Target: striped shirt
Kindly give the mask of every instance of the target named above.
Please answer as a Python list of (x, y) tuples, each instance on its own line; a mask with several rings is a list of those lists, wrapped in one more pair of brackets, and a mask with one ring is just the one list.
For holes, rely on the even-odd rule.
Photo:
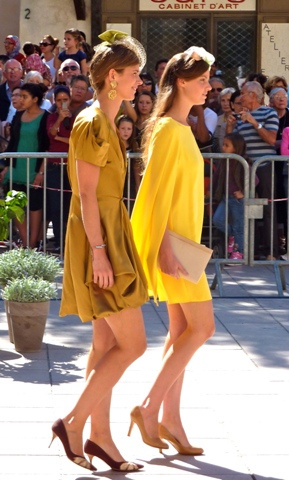
[[(263, 156), (272, 155), (276, 155), (276, 151), (275, 146), (271, 146), (260, 137), (258, 130), (254, 128), (252, 124), (248, 122), (243, 122), (238, 119), (234, 131), (242, 135), (246, 142), (246, 153), (250, 160), (254, 161)], [(275, 110), (266, 106), (262, 106), (257, 109), (249, 112), (256, 120), (260, 124), (268, 131), (278, 131), (279, 125), (279, 119)]]

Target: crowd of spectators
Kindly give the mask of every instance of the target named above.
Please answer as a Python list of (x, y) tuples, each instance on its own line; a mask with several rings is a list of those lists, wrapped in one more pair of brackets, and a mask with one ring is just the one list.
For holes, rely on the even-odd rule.
[[(18, 36), (8, 35), (4, 41), (5, 52), (0, 57), (0, 119), (1, 151), (68, 152), (70, 134), (77, 113), (93, 103), (93, 90), (89, 82), (89, 67), (94, 51), (87, 42), (85, 33), (71, 27), (64, 32), (64, 48), (60, 48), (58, 39), (46, 33), (36, 45), (28, 41), (21, 46)], [(276, 76), (268, 78), (258, 73), (249, 74), (242, 85), (226, 85), (221, 72), (215, 63), (212, 67), (210, 80), (211, 88), (206, 103), (202, 106), (194, 106), (189, 113), (187, 121), (202, 151), (232, 153), (241, 150), (250, 164), (263, 155), (288, 154), (289, 120), (287, 82), (284, 77)], [(154, 72), (142, 72), (140, 76), (143, 83), (138, 88), (133, 102), (124, 102), (116, 120), (120, 135), (128, 152), (141, 152), (143, 129), (152, 112), (158, 91), (158, 85), (168, 60), (162, 57), (156, 63)], [(69, 184), (65, 165), (61, 165), (61, 158), (48, 159), (47, 174), (47, 220), (52, 220), (56, 253), (60, 250), (61, 237), (60, 232), (62, 227), (64, 239), (70, 199)], [(280, 162), (275, 162), (275, 186), (272, 182), (271, 163), (258, 168), (257, 194), (268, 199), (272, 195), (279, 199), (288, 197), (288, 169)], [(25, 227), (18, 226), (22, 244), (36, 247), (42, 235), (42, 202), (37, 200), (30, 207), (31, 235), (27, 240)], [(277, 214), (273, 216), (273, 258), (280, 257), (279, 237), (284, 237), (287, 229), (287, 214), (284, 202), (278, 202)], [(134, 199), (141, 181), (142, 166), (140, 159), (131, 159), (130, 184), (126, 181), (124, 197)], [(276, 208), (275, 203), (264, 207), (262, 234), (263, 254), (270, 259), (271, 217)], [(38, 161), (30, 161), (30, 179), (31, 201), (35, 195), (35, 185), (43, 186), (43, 161)], [(243, 241), (237, 243), (234, 237), (240, 238), (239, 233), (234, 233), (234, 224), (229, 224), (230, 235), (228, 242), (231, 258), (243, 258)], [(236, 165), (232, 164), (232, 178), (230, 196), (242, 204), (242, 179), (236, 180)], [(14, 159), (13, 186), (20, 190), (26, 188), (26, 165), (20, 177), (15, 174), (21, 162)], [(62, 178), (64, 192), (62, 225), (60, 225), (60, 184)], [(0, 178), (5, 185), (9, 178), (8, 164), (3, 163)], [(243, 136), (245, 149), (233, 146), (242, 144), (236, 135)], [(28, 130), (30, 141), (29, 145), (22, 141)], [(220, 214), (214, 217), (216, 226), (220, 229)], [(278, 231), (279, 224), (283, 225), (283, 233)], [(231, 188), (237, 183), (238, 187), (235, 193)], [(236, 136), (228, 137), (232, 133)]]

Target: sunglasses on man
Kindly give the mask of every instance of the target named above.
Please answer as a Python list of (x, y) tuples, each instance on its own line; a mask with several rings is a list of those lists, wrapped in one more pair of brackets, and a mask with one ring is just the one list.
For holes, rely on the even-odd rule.
[(62, 71), (68, 72), (69, 70), (74, 71), (75, 71), (79, 68), (77, 66), (73, 65), (69, 66), (67, 66), (63, 67)]
[(211, 92), (219, 92), (219, 93), (224, 89), (220, 87), (217, 88), (213, 88), (212, 87)]

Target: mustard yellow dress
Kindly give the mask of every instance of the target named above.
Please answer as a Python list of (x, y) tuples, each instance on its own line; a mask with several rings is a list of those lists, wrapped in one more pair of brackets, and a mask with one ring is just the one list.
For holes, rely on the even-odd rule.
[[(127, 163), (125, 148), (118, 135), (112, 128), (108, 119), (100, 109), (93, 105), (79, 114), (74, 124), (70, 139), (68, 165), (68, 173), (72, 190), (72, 195), (66, 236), (63, 287), (60, 316), (74, 314), (79, 316), (83, 322), (111, 315), (127, 308), (135, 308), (140, 306), (148, 299), (147, 283), (133, 239), (132, 231), (127, 211), (122, 200)], [(98, 201), (103, 239), (107, 246), (107, 253), (113, 269), (115, 282), (112, 288), (102, 289), (93, 283), (93, 274), (91, 249), (87, 239), (82, 220), (80, 199), (76, 171), (76, 159), (91, 163), (100, 167), (100, 175), (96, 193)]]
[(168, 117), (162, 117), (155, 126), (151, 139), (148, 154), (148, 163), (136, 201), (132, 216), (132, 223), (135, 241), (149, 285), (149, 293), (153, 295), (156, 300), (167, 301), (171, 304), (175, 303), (198, 302), (212, 299), (205, 273), (201, 277), (197, 285), (184, 279), (177, 279), (161, 272), (157, 263), (159, 249), (166, 227), (173, 231), (190, 239), (200, 243), (203, 223), (204, 203), (204, 164), (203, 159), (190, 128)]

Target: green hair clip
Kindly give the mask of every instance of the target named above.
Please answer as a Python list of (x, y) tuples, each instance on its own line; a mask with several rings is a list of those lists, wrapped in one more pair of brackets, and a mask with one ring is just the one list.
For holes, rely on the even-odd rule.
[(98, 36), (102, 41), (102, 43), (93, 48), (97, 52), (99, 48), (102, 48), (102, 46), (110, 46), (114, 44), (114, 42), (119, 42), (126, 46), (129, 49), (133, 51), (138, 58), (140, 67), (140, 70), (142, 70), (146, 63), (146, 53), (144, 48), (139, 41), (127, 34), (127, 33), (115, 30), (107, 30)]
[(97, 36), (103, 41), (103, 43), (106, 45), (110, 45), (114, 43), (115, 41), (120, 40), (129, 35), (127, 33), (115, 30), (108, 30)]

